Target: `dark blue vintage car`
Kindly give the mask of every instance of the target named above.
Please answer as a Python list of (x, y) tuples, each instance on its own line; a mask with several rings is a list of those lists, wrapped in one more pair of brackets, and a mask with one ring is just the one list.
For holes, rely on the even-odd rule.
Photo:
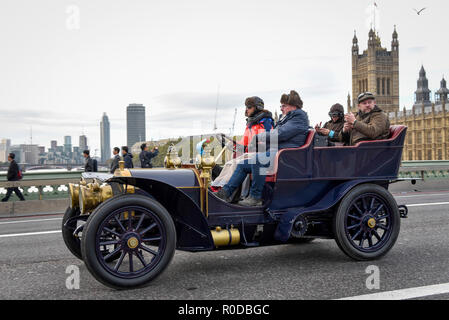
[(356, 260), (372, 260), (383, 256), (393, 247), (399, 234), (401, 213), (395, 200), (388, 190), (389, 184), (397, 180), (406, 131), (405, 126), (392, 126), (389, 140), (365, 141), (354, 146), (314, 147), (315, 131), (310, 131), (305, 145), (301, 148), (280, 150), (276, 156), (273, 173), (266, 178), (263, 207), (245, 207), (223, 201), (215, 196), (208, 187), (214, 161), (205, 155), (200, 156), (196, 165), (182, 165), (178, 159), (168, 156), (166, 160), (167, 169), (118, 169), (114, 175), (88, 174), (84, 178), (97, 178), (89, 185), (84, 179), (77, 185), (70, 185), (71, 205), (67, 210), (63, 220), (63, 234), (66, 245), (74, 255), (82, 259), (95, 278), (106, 285), (115, 288), (132, 288), (146, 285), (167, 267), (176, 249), (190, 252), (243, 248), (290, 243), (307, 243), (316, 238), (334, 239), (345, 254)]

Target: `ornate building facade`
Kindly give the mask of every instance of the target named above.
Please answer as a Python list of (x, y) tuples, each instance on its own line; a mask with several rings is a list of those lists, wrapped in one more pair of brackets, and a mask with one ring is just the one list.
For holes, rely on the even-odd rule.
[(418, 85), (415, 94), (415, 103), (410, 110), (404, 109), (401, 111), (390, 112), (389, 115), (391, 125), (406, 125), (408, 129), (403, 154), (403, 160), (449, 160), (449, 109), (448, 102), (449, 90), (445, 79), (443, 78), (440, 83), (440, 89), (435, 92), (435, 102), (431, 102), (431, 91), (428, 87), (428, 81), (424, 67), (422, 67), (419, 73)]
[(386, 112), (395, 112), (399, 110), (399, 49), (398, 34), (395, 27), (392, 37), (391, 48), (391, 52), (382, 47), (380, 38), (372, 29), (369, 31), (368, 48), (360, 56), (357, 36), (354, 34), (352, 49), (352, 105), (348, 96), (348, 109), (352, 111), (357, 111), (357, 96), (361, 93), (367, 91), (374, 93), (377, 97), (377, 102), (380, 108)]

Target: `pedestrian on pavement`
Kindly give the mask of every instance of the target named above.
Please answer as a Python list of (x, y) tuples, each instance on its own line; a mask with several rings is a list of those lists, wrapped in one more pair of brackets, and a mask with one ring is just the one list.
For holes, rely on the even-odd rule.
[[(7, 181), (19, 181), (21, 178), (21, 173), (19, 169), (19, 167), (15, 160), (15, 154), (13, 153), (9, 153), (8, 158), (9, 163), (10, 161), (10, 165), (7, 174)], [(7, 192), (5, 197), (1, 201), (4, 202), (8, 201), (10, 197), (13, 192), (18, 196), (21, 201), (25, 201), (24, 197), (19, 188), (17, 187), (9, 187), (11, 188), (7, 188)]]
[(141, 146), (141, 153), (139, 154), (139, 158), (141, 163), (141, 167), (144, 168), (151, 168), (153, 167), (151, 161), (151, 159), (157, 156), (159, 152), (158, 149), (158, 147), (154, 147), (152, 151), (150, 153), (148, 146), (144, 142)]
[(122, 146), (122, 153), (123, 159), (125, 163), (125, 168), (134, 168), (133, 161), (132, 157), (133, 158), (132, 154), (128, 152), (128, 147), (126, 146)]
[(119, 156), (120, 150), (118, 147), (114, 147), (113, 152), (114, 158), (113, 156), (110, 169), (110, 173), (114, 173), (117, 168), (118, 170), (119, 166), (119, 162), (121, 159), (120, 154)]
[(84, 150), (83, 153), (83, 155), (85, 159), (85, 172), (93, 172), (94, 170), (93, 162), (91, 157), (90, 156), (90, 151), (88, 150)]

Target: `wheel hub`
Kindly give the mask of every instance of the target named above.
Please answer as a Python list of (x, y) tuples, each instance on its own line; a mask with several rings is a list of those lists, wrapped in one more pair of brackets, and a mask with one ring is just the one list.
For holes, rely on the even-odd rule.
[(132, 232), (128, 232), (130, 233), (125, 234), (122, 239), (122, 246), (126, 249), (124, 250), (130, 251), (134, 250), (139, 247), (141, 242), (140, 237), (137, 233)]
[(367, 223), (368, 227), (372, 229), (374, 229), (374, 228), (376, 225), (376, 220), (374, 218), (370, 218)]

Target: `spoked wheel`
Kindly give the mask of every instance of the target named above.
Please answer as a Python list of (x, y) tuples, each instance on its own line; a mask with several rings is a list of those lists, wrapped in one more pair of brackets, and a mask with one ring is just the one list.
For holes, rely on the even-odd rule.
[[(85, 227), (82, 243), (82, 251), (84, 260), (88, 269), (96, 279), (104, 284), (114, 288), (131, 288), (143, 286), (151, 281), (165, 269), (174, 255), (176, 244), (176, 232), (174, 224), (168, 212), (156, 200), (140, 195), (124, 195), (110, 200), (99, 207), (92, 213)], [(108, 253), (104, 255), (105, 247)]]
[(366, 184), (357, 187), (350, 191), (343, 199), (335, 215), (333, 224), (335, 240), (344, 253), (356, 260), (371, 260), (376, 259), (384, 255), (392, 248), (396, 241), (399, 234), (400, 226), (400, 216), (397, 204), (392, 195), (385, 189), (377, 185), (371, 184)]

